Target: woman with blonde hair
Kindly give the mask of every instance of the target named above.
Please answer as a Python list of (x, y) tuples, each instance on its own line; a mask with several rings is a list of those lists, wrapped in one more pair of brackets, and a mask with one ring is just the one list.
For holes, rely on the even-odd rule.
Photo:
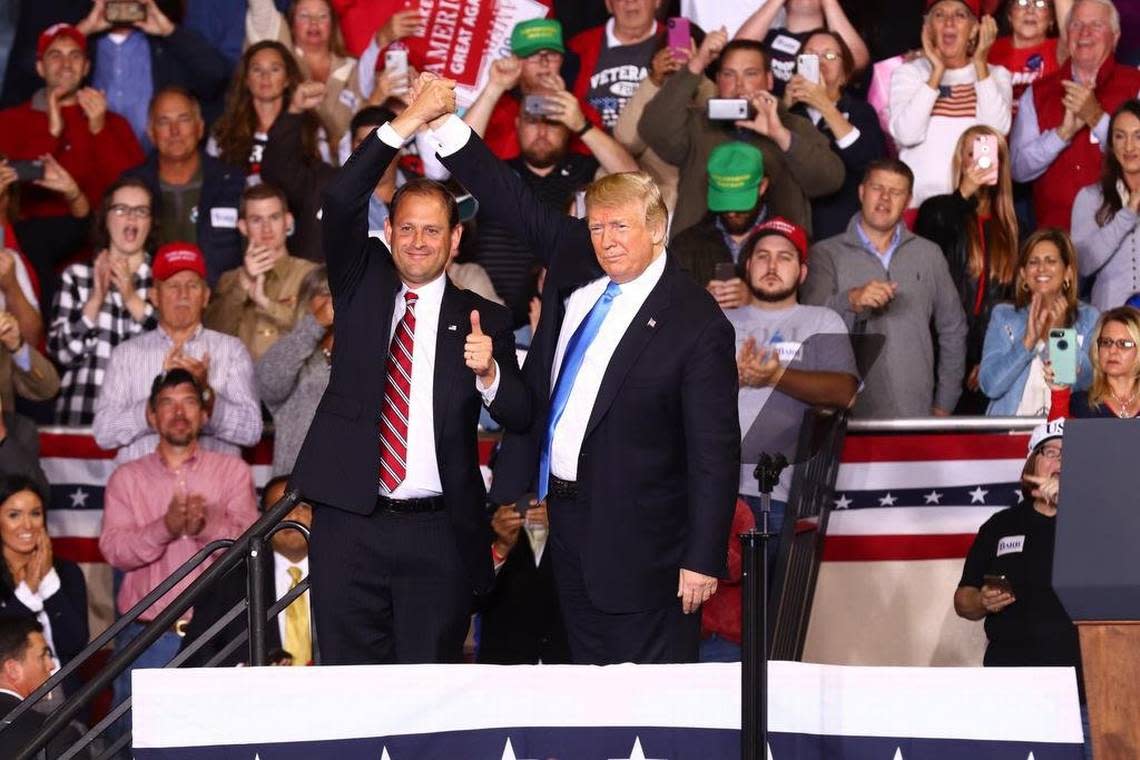
[[(951, 163), (954, 192), (928, 198), (919, 209), (915, 230), (916, 234), (933, 241), (942, 249), (957, 287), (968, 325), (965, 389), (957, 408), (957, 413), (982, 414), (989, 400), (979, 390), (978, 377), (984, 341), (993, 305), (1012, 299), (1017, 270), (1019, 231), (1014, 205), (1009, 150), (1003, 136), (989, 126), (979, 125), (967, 129), (959, 138)], [(983, 150), (996, 149), (995, 155), (980, 155)]]
[[(1101, 315), (1091, 336), (1088, 352), (1092, 368), (1092, 381), (1088, 390), (1074, 392), (1068, 386), (1050, 385), (1053, 390), (1050, 417), (1107, 418), (1133, 418), (1140, 415), (1140, 312), (1129, 305), (1108, 310)], [(1052, 380), (1051, 372), (1046, 368), (1047, 379)]]
[(1013, 303), (998, 304), (992, 311), (985, 337), (978, 377), (980, 389), (990, 400), (985, 414), (1007, 416), (1043, 416), (1049, 412), (1053, 397), (1046, 376), (1048, 357), (1046, 347), (1049, 331), (1054, 328), (1075, 328), (1078, 347), (1077, 389), (1087, 388), (1092, 378), (1092, 369), (1087, 347), (1098, 316), (1097, 310), (1077, 298), (1077, 254), (1066, 232), (1058, 228), (1044, 228), (1032, 234), (1023, 245), (1017, 264)]

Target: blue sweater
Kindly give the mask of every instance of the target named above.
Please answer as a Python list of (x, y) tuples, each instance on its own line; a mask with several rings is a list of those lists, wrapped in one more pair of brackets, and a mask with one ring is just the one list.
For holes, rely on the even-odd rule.
[[(1028, 308), (1017, 309), (1011, 304), (998, 304), (993, 310), (985, 337), (979, 376), (980, 388), (991, 400), (986, 414), (994, 416), (1015, 416), (1022, 397), (1035, 351), (1025, 349), (1023, 342), (1027, 324)], [(1088, 349), (1088, 339), (1100, 314), (1094, 307), (1080, 303), (1075, 325), (1080, 349), (1076, 390), (1083, 390), (1091, 384), (1092, 370)]]

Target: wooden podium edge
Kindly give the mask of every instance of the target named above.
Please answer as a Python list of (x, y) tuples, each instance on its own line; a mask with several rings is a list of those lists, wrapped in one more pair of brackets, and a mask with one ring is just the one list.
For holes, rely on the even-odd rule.
[(1084, 687), (1087, 703), (1094, 756), (1097, 760), (1136, 760), (1140, 756), (1140, 650), (1140, 620), (1123, 621), (1076, 621), (1080, 642)]

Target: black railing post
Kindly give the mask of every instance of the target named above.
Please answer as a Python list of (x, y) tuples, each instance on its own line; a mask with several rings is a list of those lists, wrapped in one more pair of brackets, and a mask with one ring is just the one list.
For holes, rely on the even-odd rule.
[(248, 609), (249, 645), (249, 665), (254, 666), (263, 666), (267, 664), (266, 628), (266, 612), (265, 563), (261, 553), (267, 550), (264, 539), (260, 536), (253, 536), (250, 541), (246, 562), (249, 604)]
[[(739, 534), (742, 551), (742, 647), (741, 680), (741, 760), (762, 760), (766, 755), (760, 737), (766, 737), (766, 655), (763, 649), (762, 632), (766, 630), (766, 613), (762, 599), (766, 575), (765, 546), (758, 531)], [(757, 621), (758, 614), (764, 618)]]

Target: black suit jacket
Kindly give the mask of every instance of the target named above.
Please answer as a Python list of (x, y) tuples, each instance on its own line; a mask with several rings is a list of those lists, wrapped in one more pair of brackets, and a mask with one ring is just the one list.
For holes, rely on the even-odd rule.
[[(590, 505), (586, 545), (580, 548), (585, 583), (593, 605), (610, 612), (630, 612), (661, 607), (676, 595), (679, 568), (716, 576), (726, 575), (727, 540), (738, 486), (740, 451), (734, 330), (717, 305), (670, 257), (663, 273), (612, 355), (592, 410), (579, 457), (578, 482)], [(506, 434), (496, 465), (491, 497), (497, 503), (510, 503), (534, 487), (547, 421), (553, 363), (568, 296), (577, 288), (604, 275), (594, 253), (587, 224), (543, 205), (507, 166), (497, 159), (474, 133), (466, 146), (442, 161), (479, 200), (483, 210), (528, 244), (548, 265), (539, 324), (524, 366), (524, 375), (535, 399), (535, 415), (528, 431)]]
[[(44, 608), (50, 620), (55, 654), (62, 664), (67, 664), (86, 647), (89, 640), (87, 587), (82, 572), (77, 564), (56, 558), (52, 564), (60, 579), (60, 589), (45, 601)], [(16, 597), (14, 589), (5, 582), (0, 581), (0, 621), (28, 618), (35, 618), (35, 614)], [(64, 691), (69, 694), (74, 693), (82, 683), (77, 673), (64, 680)]]
[[(394, 305), (402, 284), (386, 245), (367, 234), (368, 198), (396, 151), (372, 134), (358, 148), (324, 192), (322, 227), (330, 287), (334, 300), (336, 338), (329, 381), (295, 465), (291, 482), (311, 503), (368, 515), (374, 510), (379, 487), (379, 430)], [(485, 491), (478, 464), (477, 423), (482, 401), (472, 372), (464, 362), (463, 349), (470, 326), (470, 312), (478, 309), (485, 334), (492, 335), (501, 380), (490, 413), (508, 429), (526, 429), (530, 423), (532, 405), (518, 369), (509, 311), (447, 281), (439, 318), (432, 397), (436, 453), (443, 495), (460, 550), (477, 593), (487, 590), (494, 580), (489, 548), (492, 537), (485, 510)]]
[[(28, 744), (47, 720), (45, 715), (33, 709), (26, 712), (0, 735), (0, 760), (15, 757), (18, 751)], [(68, 725), (49, 741), (46, 754), (49, 760), (60, 757), (72, 744), (81, 738), (79, 731), (72, 725)], [(21, 700), (7, 693), (0, 693), (0, 720), (20, 704)], [(82, 760), (90, 757), (90, 748), (86, 748), (76, 756)]]
[[(245, 170), (228, 165), (209, 155), (203, 149), (200, 153), (202, 164), (202, 182), (199, 199), (196, 225), (197, 243), (205, 255), (209, 282), (212, 287), (224, 272), (242, 265), (244, 253), (241, 235), (236, 226), (236, 217), (241, 195), (245, 188)], [(159, 176), (157, 152), (153, 151), (144, 163), (125, 172), (124, 176), (139, 177), (150, 187), (156, 207), (161, 205), (162, 197)], [(233, 226), (226, 226), (229, 221), (225, 212), (232, 213)], [(214, 208), (220, 211), (216, 220)], [(222, 223), (215, 226), (215, 220)]]

